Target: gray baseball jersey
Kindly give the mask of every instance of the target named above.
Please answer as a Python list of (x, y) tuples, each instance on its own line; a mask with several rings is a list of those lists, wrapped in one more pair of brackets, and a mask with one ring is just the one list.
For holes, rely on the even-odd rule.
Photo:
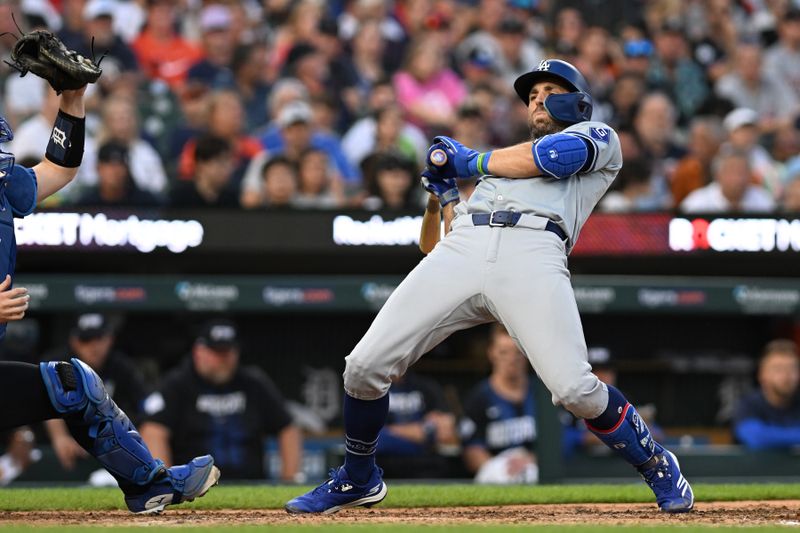
[(574, 133), (588, 140), (594, 146), (594, 160), (588, 171), (570, 179), (541, 178), (529, 179), (512, 179), (484, 175), (468, 202), (457, 205), (454, 212), (458, 216), (468, 213), (486, 213), (496, 210), (509, 210), (543, 216), (557, 223), (570, 236), (569, 249), (576, 241), (581, 229), (591, 213), (612, 182), (622, 166), (622, 154), (617, 134), (606, 124), (599, 122), (582, 122), (566, 128), (563, 133)]
[[(400, 376), (423, 355), (455, 331), (497, 320), (503, 324), (529, 359), (534, 369), (552, 394), (553, 403), (562, 405), (578, 417), (595, 418), (603, 412), (608, 402), (608, 390), (591, 372), (581, 323), (567, 267), (567, 253), (576, 240), (582, 226), (620, 169), (622, 160), (618, 136), (609, 126), (598, 122), (583, 122), (565, 129), (592, 142), (593, 160), (586, 172), (561, 180), (550, 178), (509, 179), (495, 176), (482, 178), (469, 201), (458, 206), (452, 229), (393, 292), (362, 339), (346, 359), (344, 383), (347, 394), (366, 401), (379, 398), (387, 393), (393, 377)], [(494, 210), (513, 210), (525, 214), (514, 227), (474, 226), (471, 213), (489, 213)], [(551, 231), (543, 231), (549, 218), (567, 233), (567, 243)]]

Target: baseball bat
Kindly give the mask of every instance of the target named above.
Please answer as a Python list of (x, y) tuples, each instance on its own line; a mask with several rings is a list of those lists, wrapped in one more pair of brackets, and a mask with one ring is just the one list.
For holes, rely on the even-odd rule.
[(436, 166), (440, 167), (446, 164), (448, 160), (448, 156), (444, 149), (434, 149), (430, 154), (429, 158), (431, 163)]

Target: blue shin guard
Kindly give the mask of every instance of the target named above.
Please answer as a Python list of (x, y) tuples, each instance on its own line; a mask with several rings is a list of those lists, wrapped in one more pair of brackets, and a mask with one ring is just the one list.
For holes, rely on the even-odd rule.
[(604, 430), (593, 427), (587, 420), (586, 425), (600, 440), (631, 464), (637, 467), (646, 463), (657, 453), (664, 450), (654, 441), (646, 424), (641, 418), (635, 408), (627, 402), (618, 421), (613, 427)]
[(79, 417), (87, 433), (85, 441), (92, 442), (87, 450), (111, 473), (120, 480), (129, 484), (142, 486), (150, 484), (155, 478), (167, 470), (162, 461), (154, 459), (128, 417), (111, 399), (98, 375), (87, 365), (74, 357), (70, 363), (54, 361), (40, 363), (40, 369), (51, 403), (59, 413)]
[[(632, 405), (625, 401), (624, 406), (616, 406), (622, 409), (617, 423), (608, 429), (599, 429), (586, 422), (587, 427), (604, 443), (636, 468), (644, 480), (653, 491), (660, 509), (665, 512), (680, 513), (692, 511), (694, 500), (693, 492), (688, 482), (681, 472), (677, 457), (654, 440), (646, 424)], [(610, 398), (617, 395), (610, 393)], [(620, 393), (617, 399), (622, 398)]]

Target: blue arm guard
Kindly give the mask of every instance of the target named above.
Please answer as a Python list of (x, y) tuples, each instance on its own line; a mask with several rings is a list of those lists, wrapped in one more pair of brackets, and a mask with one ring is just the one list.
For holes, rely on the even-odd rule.
[(767, 424), (760, 420), (756, 419), (747, 419), (735, 425), (734, 430), (736, 437), (749, 448), (753, 450), (761, 450), (779, 448), (786, 448), (800, 444), (800, 427), (794, 426), (783, 427)]
[(544, 136), (532, 145), (532, 153), (537, 167), (548, 175), (557, 179), (562, 179), (572, 176), (582, 170), (587, 163), (593, 159), (590, 155), (590, 150), (594, 151), (594, 147), (586, 139), (567, 133), (559, 133)]
[(15, 216), (23, 217), (29, 214), (35, 209), (37, 201), (37, 193), (38, 187), (35, 172), (31, 169), (15, 164), (7, 181), (7, 185), (4, 192), (10, 206)]
[(101, 379), (89, 366), (74, 357), (70, 363), (56, 361), (40, 363), (40, 371), (51, 402), (57, 411), (64, 414), (82, 414), (83, 424), (93, 445), (88, 451), (111, 473), (119, 479), (138, 485), (147, 485), (158, 475), (165, 470), (164, 462), (154, 459), (126, 414), (115, 404), (108, 394)]

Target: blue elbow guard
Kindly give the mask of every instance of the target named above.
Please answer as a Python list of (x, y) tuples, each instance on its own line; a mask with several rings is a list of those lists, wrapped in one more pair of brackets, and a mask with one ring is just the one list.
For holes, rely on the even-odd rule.
[(37, 183), (35, 172), (31, 169), (18, 165), (14, 165), (4, 191), (6, 198), (15, 216), (24, 217), (32, 212), (36, 206), (37, 192)]
[(538, 168), (550, 176), (559, 179), (570, 177), (582, 169), (589, 159), (589, 146), (587, 141), (577, 136), (565, 133), (546, 135), (533, 144), (532, 151), (535, 162)]
[(116, 477), (137, 485), (147, 485), (158, 475), (164, 471), (165, 467), (162, 461), (154, 459), (127, 415), (115, 404), (108, 394), (101, 379), (89, 366), (74, 357), (70, 363), (55, 361), (40, 363), (40, 369), (47, 392), (55, 409), (62, 414), (81, 414), (89, 437), (94, 445), (88, 450), (104, 467)]

